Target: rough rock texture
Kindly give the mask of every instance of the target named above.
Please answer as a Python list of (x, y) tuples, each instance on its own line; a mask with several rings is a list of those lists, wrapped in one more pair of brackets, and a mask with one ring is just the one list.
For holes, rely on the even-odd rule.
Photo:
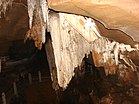
[[(104, 65), (107, 73), (114, 73), (117, 68), (121, 66), (125, 68), (130, 67), (131, 70), (135, 71), (137, 67), (139, 58), (135, 57), (138, 52), (136, 50), (139, 46), (133, 40), (124, 34), (120, 32), (115, 32), (115, 30), (111, 31), (104, 29), (99, 24), (100, 32), (94, 22), (95, 21), (90, 18), (68, 14), (61, 14), (58, 16), (50, 16), (50, 30), (52, 37), (52, 46), (54, 51), (54, 55), (57, 71), (57, 78), (55, 78), (58, 82), (61, 87), (65, 88), (71, 79), (74, 74), (74, 68), (78, 66), (81, 62), (85, 54), (89, 53), (93, 47), (93, 53), (96, 64)], [(11, 8), (10, 5), (12, 0), (0, 0), (0, 15), (1, 13), (0, 24), (0, 55), (3, 55), (3, 53), (6, 53), (9, 46), (13, 40), (18, 40), (24, 38), (26, 31), (27, 33), (27, 38), (33, 38), (37, 47), (41, 49), (41, 44), (45, 42), (45, 34), (46, 26), (48, 18), (47, 14), (48, 12), (47, 2), (44, 0), (13, 0)], [(122, 1), (116, 0), (89, 0), (85, 2), (85, 4), (83, 0), (48, 0), (49, 8), (59, 11), (84, 15), (87, 16), (92, 17), (101, 22), (108, 28), (119, 29), (125, 32), (129, 35), (135, 40), (137, 41), (139, 40), (138, 35), (139, 22), (138, 17), (139, 17), (138, 12), (138, 1), (132, 0), (126, 0)], [(111, 40), (101, 37), (103, 36), (110, 38)], [(129, 46), (129, 45), (124, 45), (129, 43), (134, 49)], [(117, 41), (111, 41), (115, 39)], [(121, 44), (122, 42), (126, 44)], [(120, 63), (122, 65), (117, 65)], [(108, 72), (109, 68), (111, 70)], [(135, 49), (135, 45), (137, 48)], [(102, 36), (99, 35), (102, 34)]]
[(134, 40), (139, 41), (139, 29), (138, 31), (139, 25), (139, 5), (139, 1), (135, 0), (85, 0), (87, 1), (81, 0), (48, 0), (48, 2), (49, 8), (53, 9), (57, 11), (59, 11), (71, 13), (79, 14), (87, 16), (94, 18), (104, 24), (107, 28), (118, 29), (123, 31), (133, 38)]
[[(0, 55), (5, 55), (9, 46), (11, 43), (11, 41), (15, 40), (24, 39), (26, 33), (29, 29), (29, 17), (32, 18), (32, 19), (30, 19), (30, 23), (31, 25), (31, 20), (32, 20), (32, 21), (34, 25), (31, 30), (28, 34), (27, 36), (30, 38), (30, 37), (34, 38), (35, 41), (36, 39), (36, 45), (38, 45), (38, 47), (41, 47), (41, 44), (40, 44), (42, 40), (44, 41), (44, 35), (43, 33), (43, 39), (42, 38), (39, 34), (41, 34), (41, 26), (42, 22), (40, 22), (44, 19), (39, 20), (41, 19), (38, 17), (34, 19), (33, 18), (34, 18), (32, 13), (33, 13), (35, 4), (35, 0), (34, 0), (31, 5), (31, 0), (21, 0), (1, 0), (0, 3), (1, 7), (0, 8), (2, 15), (1, 13), (0, 24), (0, 44), (4, 44), (2, 45), (0, 45), (0, 49), (3, 49), (0, 51)], [(110, 21), (105, 21), (110, 24), (112, 19), (113, 21), (121, 20), (120, 23), (128, 23), (125, 25), (129, 25), (130, 27), (129, 23), (131, 23), (134, 25), (133, 26), (137, 27), (138, 22), (134, 22), (138, 19), (132, 18), (129, 20), (125, 20), (128, 15), (126, 16), (123, 12), (123, 16), (121, 17), (119, 17), (119, 12), (114, 12), (112, 8), (108, 6), (108, 9), (100, 7), (100, 10), (95, 7), (97, 7), (95, 3), (93, 6), (93, 10), (90, 6), (91, 3), (88, 4), (90, 5), (86, 5), (86, 8), (88, 9), (84, 9), (84, 8), (81, 10), (75, 5), (71, 8), (71, 3), (68, 2), (66, 6), (63, 4), (64, 2), (59, 3), (60, 0), (52, 0), (54, 1), (48, 0), (49, 5), (50, 3), (49, 8), (50, 8), (57, 10), (62, 9), (61, 11), (67, 12), (71, 13), (74, 12), (77, 14), (80, 13), (78, 14), (84, 15), (86, 12), (87, 11), (82, 12), (80, 11), (86, 10), (91, 10), (86, 13), (91, 14), (87, 16), (93, 17), (98, 20), (101, 21), (101, 19), (96, 17), (98, 15), (100, 15), (100, 17), (106, 17), (106, 19), (110, 20)], [(109, 30), (105, 28), (101, 25), (97, 26), (99, 27), (101, 34), (101, 35), (117, 41), (120, 42), (127, 43), (125, 44), (130, 44), (134, 47), (135, 43), (133, 40), (123, 33), (119, 31), (115, 30)], [(129, 4), (128, 0), (127, 2), (121, 1), (119, 1), (124, 3), (116, 3), (120, 6), (122, 5), (125, 9), (129, 7), (132, 8), (136, 7), (131, 5), (136, 2), (133, 0), (132, 0), (130, 4), (131, 6), (126, 6), (124, 5)], [(42, 7), (37, 9), (41, 11), (38, 13), (44, 13), (45, 13), (47, 9), (46, 9), (42, 12), (41, 12)], [(44, 0), (40, 0), (45, 3), (40, 4), (45, 8), (45, 5), (46, 1)], [(87, 2), (85, 3), (81, 1), (78, 0), (79, 4), (83, 4), (83, 5), (87, 4)], [(3, 10), (6, 10), (5, 14), (3, 14)], [(110, 1), (111, 5), (114, 0)], [(51, 4), (55, 4), (53, 5), (54, 7), (52, 8)], [(134, 16), (131, 12), (131, 16), (134, 17)], [(94, 3), (97, 1), (90, 1)], [(29, 16), (27, 12), (31, 13)], [(136, 39), (138, 39), (137, 36), (139, 35), (136, 35)], [(103, 0), (99, 1), (101, 2), (105, 1)], [(136, 9), (131, 10), (134, 11), (136, 11)], [(44, 15), (40, 17), (44, 17), (46, 15)], [(31, 7), (28, 8), (29, 4)], [(114, 2), (119, 2), (117, 0)], [(66, 9), (68, 6), (68, 11)], [(34, 21), (38, 21), (38, 23), (37, 23)], [(39, 2), (37, 5), (40, 5)], [(33, 15), (36, 16), (39, 14), (35, 14), (37, 15)], [(114, 23), (118, 24), (117, 22)], [(40, 26), (37, 28), (35, 27)], [(138, 5), (138, 3), (135, 4)], [(3, 8), (7, 7), (6, 8), (6, 9)], [(36, 33), (35, 34), (35, 35), (32, 34)], [(12, 3), (10, 2), (13, 1)], [(115, 3), (113, 4), (116, 5)], [(30, 12), (29, 11), (33, 10)]]
[(113, 41), (111, 41), (106, 38), (98, 38), (100, 39), (96, 39), (93, 44), (93, 48), (92, 53), (94, 60), (95, 65), (98, 67), (104, 66), (106, 75), (111, 74), (115, 74), (117, 70), (121, 68), (121, 64), (123, 67), (123, 64), (126, 68), (130, 68), (130, 70), (135, 71), (137, 71), (137, 67), (130, 58), (129, 55), (126, 55), (127, 52), (131, 52), (136, 51), (138, 50), (135, 48), (131, 48), (131, 46), (129, 45), (127, 45)]
[(42, 43), (46, 43), (45, 42), (46, 26), (47, 20), (48, 9), (46, 0), (29, 0), (27, 1), (28, 7), (29, 21), (29, 25), (30, 29), (27, 33), (26, 39), (27, 38), (32, 38), (35, 42), (35, 46), (39, 48), (43, 47), (42, 46)]
[(62, 13), (58, 13), (60, 14), (50, 14), (50, 31), (52, 39), (52, 46), (54, 51), (54, 55), (57, 73), (57, 78), (59, 86), (63, 88), (66, 88), (74, 74), (74, 69), (79, 66), (80, 66), (85, 54), (88, 54), (92, 49), (92, 53), (94, 60), (95, 65), (98, 67), (104, 66), (106, 75), (111, 74), (115, 74), (117, 70), (121, 68), (121, 65), (128, 69), (128, 68), (133, 71), (137, 71), (138, 66), (136, 66), (132, 60), (126, 55), (125, 54), (129, 52), (137, 51), (137, 48), (133, 48), (129, 45), (123, 44), (124, 43), (119, 43), (115, 41), (111, 41), (107, 38), (102, 37), (99, 33), (99, 31), (93, 20), (89, 18), (77, 15)]
[[(13, 1), (11, 6), (7, 6), (9, 7), (6, 9), (5, 15), (1, 14), (0, 23), (0, 45), (1, 43), (0, 47), (1, 51), (0, 49), (0, 56), (7, 55), (8, 50), (9, 46), (12, 44), (12, 41), (24, 39), (26, 33), (29, 28), (28, 24), (29, 24), (27, 9), (26, 1), (24, 0), (15, 0)], [(1, 0), (4, 1), (8, 1), (6, 0)]]
[[(62, 13), (58, 13), (60, 14), (51, 14), (50, 21), (50, 31), (52, 39), (52, 43), (54, 51), (55, 60), (57, 72), (58, 83), (60, 87), (65, 88), (66, 88), (74, 74), (74, 69), (80, 65), (85, 55), (86, 54), (90, 53), (90, 52), (92, 49), (92, 44), (91, 44), (88, 42), (86, 37), (90, 36), (92, 40), (91, 41), (96, 40), (94, 39), (99, 38), (94, 30), (92, 30), (93, 26), (91, 28), (91, 26), (89, 27), (90, 31), (90, 34), (86, 34), (89, 35), (85, 37), (78, 32), (77, 31), (74, 27), (84, 28), (85, 24), (87, 25), (89, 24), (82, 22), (84, 23), (83, 25), (79, 25), (78, 21), (81, 20), (87, 21), (89, 18), (86, 19), (81, 16), (74, 15), (70, 14), (70, 15)], [(67, 18), (74, 18), (73, 21), (75, 22), (69, 22)], [(71, 25), (75, 25), (73, 27), (69, 24), (71, 23), (75, 23)], [(91, 24), (95, 22), (90, 22), (90, 24)], [(94, 25), (96, 26), (95, 23)], [(79, 30), (81, 31), (80, 28)], [(70, 20), (72, 19), (68, 19)]]

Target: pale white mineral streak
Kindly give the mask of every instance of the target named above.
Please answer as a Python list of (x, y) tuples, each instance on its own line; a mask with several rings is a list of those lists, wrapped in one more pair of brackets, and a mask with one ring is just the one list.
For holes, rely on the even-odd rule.
[(29, 21), (29, 26), (31, 30), (33, 23), (32, 25), (33, 21), (34, 18), (33, 18), (35, 14), (34, 15), (35, 12), (34, 11), (38, 12), (40, 21), (41, 21), (41, 27), (42, 39), (42, 43), (46, 42), (45, 41), (45, 36), (46, 28), (47, 20), (48, 16), (47, 18), (48, 14), (48, 8), (46, 0), (27, 0), (28, 7)]
[[(52, 40), (53, 49), (54, 49), (55, 60), (57, 71), (58, 84), (63, 88), (66, 88), (69, 83), (71, 79), (74, 75), (74, 71), (75, 67), (77, 67), (81, 64), (82, 60), (86, 54), (91, 53), (89, 52), (93, 49), (96, 53), (101, 53), (103, 56), (103, 60), (102, 58), (103, 63), (105, 63), (109, 60), (107, 59), (112, 59), (113, 62), (111, 63), (118, 65), (119, 63), (119, 57), (121, 54), (121, 52), (127, 51), (131, 51), (136, 50), (129, 45), (121, 44), (115, 41), (111, 41), (106, 38), (100, 36), (99, 31), (94, 21), (89, 18), (84, 17), (76, 15), (61, 13), (58, 14), (52, 15), (50, 18), (50, 29)], [(130, 63), (130, 67), (134, 69), (135, 67), (134, 63), (130, 60), (129, 60), (131, 64)], [(122, 59), (125, 60), (125, 59), (126, 58)]]
[[(88, 41), (92, 41), (88, 37), (90, 37), (94, 40), (98, 38), (97, 33), (95, 33), (92, 29), (90, 33), (86, 30), (87, 32), (86, 33), (85, 32), (85, 29), (82, 31), (85, 25), (81, 25), (79, 22), (80, 18), (83, 21), (87, 21), (81, 16), (69, 14), (59, 13), (59, 14), (51, 16), (50, 19), (50, 27), (52, 40), (53, 50), (54, 48), (55, 61), (57, 69), (58, 84), (63, 88), (66, 88), (70, 81), (74, 75), (74, 69), (80, 65), (82, 61), (85, 56), (85, 54), (89, 54), (92, 49), (92, 44)], [(86, 34), (87, 33), (88, 36), (86, 37)], [(81, 33), (85, 33), (84, 35)]]
[(131, 69), (135, 71), (136, 70), (136, 66), (135, 65), (132, 61), (132, 60), (129, 59), (123, 55), (122, 54), (122, 53), (127, 51), (130, 52), (136, 50), (135, 48), (131, 48), (131, 47), (130, 45), (126, 45), (122, 43), (120, 43), (113, 41), (112, 42), (107, 39), (107, 38), (102, 37), (100, 38), (95, 40), (93, 44), (93, 48), (96, 53), (100, 53), (103, 54), (103, 62), (101, 63), (105, 63), (109, 60), (107, 59), (115, 59), (113, 60), (116, 65), (120, 64), (119, 63), (119, 59), (122, 59), (130, 68), (131, 66)]

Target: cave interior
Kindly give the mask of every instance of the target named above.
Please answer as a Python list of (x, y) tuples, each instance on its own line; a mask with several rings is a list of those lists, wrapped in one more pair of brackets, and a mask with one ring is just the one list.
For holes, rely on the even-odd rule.
[[(99, 5), (94, 2), (90, 2), (93, 4), (88, 4), (89, 0), (86, 4), (82, 4), (83, 0), (76, 1), (52, 0), (48, 0), (48, 5), (46, 0), (1, 0), (0, 3), (0, 72), (0, 104), (139, 104), (139, 76), (138, 72), (139, 66), (138, 60), (139, 60), (138, 42), (139, 38), (136, 33), (139, 33), (137, 29), (139, 26), (139, 19), (134, 20), (132, 17), (125, 13), (123, 14), (117, 13), (120, 9), (115, 9), (113, 5), (118, 7), (113, 0), (112, 4), (109, 0), (108, 5), (99, 7)], [(89, 8), (95, 4), (94, 11)], [(107, 16), (110, 12), (114, 12), (114, 15)], [(139, 7), (139, 1), (136, 6)], [(122, 3), (125, 7), (127, 4)], [(106, 16), (102, 15), (103, 11)], [(120, 4), (119, 8), (123, 8)], [(134, 0), (131, 2), (134, 3)]]

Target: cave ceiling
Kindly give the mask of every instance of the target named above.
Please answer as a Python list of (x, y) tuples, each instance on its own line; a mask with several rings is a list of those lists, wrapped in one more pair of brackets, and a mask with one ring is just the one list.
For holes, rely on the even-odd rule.
[(98, 0), (85, 0), (87, 1), (81, 0), (48, 0), (48, 4), (50, 8), (55, 10), (58, 11), (68, 12), (71, 13), (80, 14), (82, 15), (91, 17), (101, 22), (106, 28), (111, 29), (118, 29), (124, 32), (131, 37), (132, 37), (133, 40), (138, 41), (139, 41), (139, 35), (138, 37), (139, 29), (138, 31), (139, 25), (139, 21), (138, 16), (139, 18), (139, 11), (138, 13), (139, 7), (139, 1), (135, 0)]

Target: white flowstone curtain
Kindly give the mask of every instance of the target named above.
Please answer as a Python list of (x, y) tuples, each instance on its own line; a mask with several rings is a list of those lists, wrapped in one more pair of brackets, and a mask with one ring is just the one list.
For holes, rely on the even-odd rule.
[[(52, 39), (52, 43), (54, 51), (55, 60), (57, 71), (58, 83), (60, 87), (65, 88), (66, 88), (70, 81), (74, 75), (74, 69), (80, 65), (82, 61), (85, 56), (85, 54), (89, 54), (92, 49), (92, 42), (96, 39), (98, 38), (97, 33), (93, 32), (95, 31), (90, 27), (88, 28), (92, 30), (89, 32), (87, 32), (87, 29), (85, 29), (83, 31), (78, 29), (83, 28), (86, 24), (85, 20), (86, 21), (91, 18), (85, 19), (81, 16), (75, 15), (70, 14), (70, 15), (62, 13), (58, 13), (60, 14), (51, 15), (50, 19), (50, 30)], [(83, 21), (84, 19), (84, 25), (81, 25), (79, 20), (81, 19)], [(79, 33), (86, 33), (86, 32), (88, 33), (86, 37), (85, 34), (80, 35), (82, 34)], [(93, 40), (91, 40), (87, 37), (89, 37)], [(93, 23), (93, 22), (94, 21), (90, 22)], [(71, 18), (73, 19), (70, 19)]]

